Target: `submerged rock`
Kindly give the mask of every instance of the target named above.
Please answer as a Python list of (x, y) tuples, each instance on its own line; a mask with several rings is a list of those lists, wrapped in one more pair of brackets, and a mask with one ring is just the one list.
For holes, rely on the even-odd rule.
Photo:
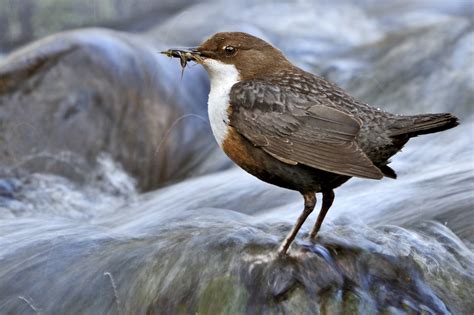
[[(224, 210), (200, 208), (172, 214), (157, 207), (146, 216), (154, 223), (144, 230), (132, 220), (128, 228), (82, 224), (61, 220), (19, 220), (7, 224), (0, 222), (2, 234), (2, 268), (0, 274), (0, 299), (2, 312), (25, 312), (33, 306), (43, 313), (153, 313), (215, 314), (242, 313), (261, 314), (290, 313), (312, 314), (317, 313), (370, 313), (389, 312), (459, 314), (469, 313), (473, 306), (469, 298), (473, 293), (472, 254), (454, 234), (440, 224), (424, 224), (413, 230), (384, 226), (373, 229), (361, 226), (357, 228), (339, 227), (323, 235), (315, 245), (301, 239), (287, 259), (278, 259), (275, 254), (280, 238), (290, 226), (263, 222), (250, 216)], [(29, 237), (33, 231), (36, 238)]]

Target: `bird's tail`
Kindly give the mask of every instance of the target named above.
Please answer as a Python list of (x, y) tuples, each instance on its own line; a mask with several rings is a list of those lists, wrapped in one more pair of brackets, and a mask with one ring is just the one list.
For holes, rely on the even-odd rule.
[(390, 135), (393, 137), (401, 136), (410, 138), (415, 136), (443, 131), (454, 127), (459, 124), (457, 117), (449, 113), (442, 113), (438, 114), (426, 114), (411, 116), (397, 116), (392, 126), (390, 126)]

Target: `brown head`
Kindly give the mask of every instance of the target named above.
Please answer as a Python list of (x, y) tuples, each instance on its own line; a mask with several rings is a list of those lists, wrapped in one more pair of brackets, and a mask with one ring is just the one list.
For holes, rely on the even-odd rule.
[(251, 79), (259, 77), (263, 77), (275, 72), (292, 66), (291, 64), (279, 50), (263, 40), (249, 34), (240, 32), (223, 32), (215, 34), (192, 51), (199, 55), (202, 64), (212, 77), (213, 73), (218, 69), (220, 64), (234, 65), (238, 72), (241, 80)]

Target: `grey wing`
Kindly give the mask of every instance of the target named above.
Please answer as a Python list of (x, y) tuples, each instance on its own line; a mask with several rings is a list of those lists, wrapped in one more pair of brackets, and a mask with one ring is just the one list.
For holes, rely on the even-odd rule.
[(383, 178), (382, 172), (376, 167), (359, 146), (355, 140), (360, 130), (360, 122), (349, 115), (337, 109), (320, 104), (316, 105), (308, 98), (302, 97), (290, 90), (268, 82), (256, 80), (238, 82), (231, 88), (230, 99), (231, 110), (230, 117), (230, 125), (255, 146), (259, 147), (269, 154), (283, 162), (290, 164), (301, 164), (326, 171), (349, 176), (377, 179)]

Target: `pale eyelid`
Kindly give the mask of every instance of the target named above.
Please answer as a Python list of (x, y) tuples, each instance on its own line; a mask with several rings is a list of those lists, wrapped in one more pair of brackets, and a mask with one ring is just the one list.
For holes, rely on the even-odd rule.
[(222, 49), (223, 50), (225, 50), (225, 47), (230, 46), (231, 46), (236, 50), (250, 50), (253, 48), (249, 47), (235, 46), (229, 45), (225, 45), (227, 46), (223, 46)]

